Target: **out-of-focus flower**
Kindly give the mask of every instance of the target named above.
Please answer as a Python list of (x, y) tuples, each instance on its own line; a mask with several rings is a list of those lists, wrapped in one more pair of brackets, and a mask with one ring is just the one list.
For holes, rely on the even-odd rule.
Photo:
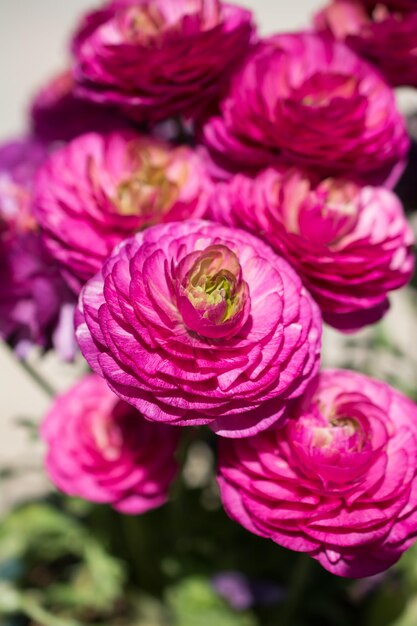
[(318, 31), (331, 34), (336, 39), (344, 42), (360, 55), (366, 57), (380, 69), (389, 83), (394, 86), (410, 86), (417, 87), (417, 4), (414, 4), (415, 12), (402, 12), (395, 5), (390, 8), (387, 4), (379, 2), (365, 3), (359, 0), (334, 0), (315, 17), (315, 25)]
[(253, 533), (266, 537), (287, 548), (309, 554), (334, 574), (347, 577), (365, 577), (381, 572), (396, 562), (405, 550), (414, 543), (417, 533), (417, 407), (408, 399), (384, 383), (350, 371), (329, 370), (324, 372), (313, 382), (303, 398), (295, 405), (284, 428), (266, 431), (253, 438), (220, 442), (219, 481), (222, 500), (229, 515)]
[(71, 71), (67, 70), (53, 77), (36, 95), (32, 103), (30, 113), (33, 133), (39, 140), (49, 143), (57, 141), (69, 141), (77, 136), (90, 131), (109, 131), (117, 127), (128, 126), (127, 122), (116, 109), (97, 104), (79, 97), (74, 92), (74, 81)]
[(153, 227), (122, 243), (104, 265), (102, 271), (86, 285), (81, 295), (77, 336), (82, 351), (93, 370), (105, 377), (113, 391), (140, 410), (148, 419), (182, 426), (208, 424), (220, 435), (234, 437), (249, 436), (279, 420), (289, 400), (299, 396), (318, 369), (321, 331), (321, 318), (317, 307), (290, 266), (264, 243), (246, 232), (203, 221), (187, 221)]
[(215, 220), (252, 231), (264, 239), (292, 264), (321, 308), (324, 320), (341, 330), (352, 331), (381, 318), (389, 306), (387, 295), (391, 290), (400, 288), (410, 280), (414, 265), (412, 250), (414, 238), (397, 197), (385, 188), (362, 187), (343, 179), (322, 179), (297, 169), (281, 170), (268, 169), (253, 180), (238, 174), (230, 183), (220, 186), (212, 201), (212, 215)]
[(76, 35), (73, 46), (75, 60), (74, 75), (79, 85), (78, 92), (96, 102), (122, 106), (136, 118), (156, 121), (175, 115), (192, 115), (217, 96), (237, 64), (248, 49), (253, 33), (252, 17), (250, 12), (240, 7), (214, 0), (116, 0), (85, 16)]
[(88, 375), (67, 392), (57, 398), (47, 415), (42, 426), (42, 436), (48, 447), (46, 466), (49, 476), (56, 486), (68, 495), (80, 497), (93, 502), (110, 504), (117, 510), (126, 514), (139, 514), (160, 506), (166, 502), (169, 487), (176, 474), (177, 466), (174, 456), (178, 441), (178, 430), (167, 426), (149, 423), (131, 406), (121, 401), (112, 393), (103, 379), (95, 375)]
[(76, 347), (73, 322), (74, 300), (64, 283), (57, 269), (42, 243), (41, 238), (32, 210), (33, 179), (37, 170), (45, 160), (47, 154), (43, 145), (31, 139), (23, 139), (4, 144), (0, 148), (0, 336), (14, 346), (19, 356), (24, 357), (31, 346), (38, 345), (46, 349), (54, 346), (65, 360), (73, 358)]
[[(387, 7), (393, 11), (398, 11), (411, 12), (416, 10), (417, 6), (416, 0), (384, 0), (378, 4), (382, 5), (380, 6)], [(376, 0), (350, 0), (353, 2), (359, 1), (370, 10), (374, 8), (377, 3)]]
[(283, 600), (285, 596), (285, 591), (277, 585), (270, 581), (265, 580), (251, 579), (239, 572), (235, 571), (226, 571), (220, 573), (213, 577), (212, 582), (214, 588), (218, 594), (222, 597), (237, 611), (244, 611), (255, 606), (266, 606), (275, 604)]
[(107, 134), (89, 133), (78, 138), (54, 153), (39, 173), (36, 183), (36, 215), (44, 231), (44, 241), (50, 253), (60, 264), (68, 284), (77, 292), (85, 282), (97, 272), (117, 243), (139, 230), (156, 223), (203, 216), (206, 210), (210, 188), (209, 178), (205, 174), (204, 165), (196, 153), (186, 146), (173, 147), (163, 142), (128, 131)]
[(233, 170), (258, 171), (264, 167), (284, 161), (314, 168), (326, 176), (344, 174), (356, 179), (392, 185), (401, 172), (409, 144), (404, 122), (396, 107), (394, 96), (391, 89), (374, 69), (343, 44), (316, 34), (276, 35), (259, 45), (235, 75), (228, 93), (220, 104), (220, 113), (209, 118), (202, 127), (203, 140), (223, 168), (229, 160), (229, 167)]

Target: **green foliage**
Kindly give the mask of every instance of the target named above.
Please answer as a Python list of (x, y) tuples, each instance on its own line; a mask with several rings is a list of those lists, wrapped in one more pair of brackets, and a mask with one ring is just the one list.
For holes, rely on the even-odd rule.
[[(76, 626), (80, 622), (66, 617), (58, 618), (58, 613), (76, 616), (94, 612), (104, 614), (112, 612), (116, 602), (120, 598), (125, 580), (122, 564), (107, 553), (102, 545), (76, 520), (48, 504), (33, 504), (17, 510), (4, 520), (0, 532), (0, 578), (2, 582), (0, 598), (0, 612), (5, 614), (20, 611), (46, 626), (50, 615), (53, 626)], [(19, 594), (12, 583), (25, 589)]]
[(214, 591), (212, 587), (207, 580), (198, 577), (185, 579), (176, 586), (168, 590), (167, 595), (167, 602), (173, 613), (175, 626), (257, 626), (258, 622), (253, 615), (246, 613), (235, 613), (230, 608)]
[[(29, 504), (13, 512), (3, 520), (0, 530), (0, 626), (189, 626), (342, 626), (417, 626), (417, 547), (411, 549), (389, 573), (372, 581), (349, 581), (332, 576), (310, 558), (292, 553), (249, 533), (228, 519), (218, 505), (211, 486), (186, 490), (178, 483), (171, 504), (141, 517), (124, 517), (103, 506), (94, 506), (75, 499), (55, 498), (51, 501)], [(210, 581), (215, 574), (229, 570), (239, 571), (251, 581), (267, 580), (279, 585), (284, 592), (284, 599), (266, 607), (255, 603), (251, 611), (237, 612), (215, 592)]]

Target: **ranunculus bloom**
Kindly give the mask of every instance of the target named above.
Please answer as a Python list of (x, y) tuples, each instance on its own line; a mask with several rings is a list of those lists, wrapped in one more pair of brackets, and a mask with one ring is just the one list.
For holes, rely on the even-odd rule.
[(46, 468), (51, 479), (57, 487), (68, 495), (80, 497), (93, 502), (110, 504), (117, 510), (126, 514), (140, 514), (160, 506), (166, 502), (169, 487), (176, 473), (177, 467), (174, 455), (178, 441), (178, 431), (174, 428), (148, 422), (132, 407), (120, 400), (112, 393), (103, 379), (95, 375), (88, 375), (66, 393), (57, 398), (46, 417), (42, 427), (42, 436), (47, 444)]
[(378, 66), (389, 83), (394, 86), (410, 86), (417, 87), (417, 10), (413, 12), (400, 12), (397, 7), (390, 8), (385, 4), (378, 2), (374, 2), (368, 6), (358, 0), (335, 0), (316, 16), (315, 21), (316, 28), (320, 31), (331, 34), (338, 40), (343, 41), (359, 54), (365, 57)]
[(140, 119), (160, 120), (170, 116), (192, 114), (216, 96), (248, 48), (253, 32), (251, 13), (243, 8), (223, 3), (218, 0), (117, 0), (85, 17), (73, 45), (75, 61), (74, 75), (80, 86), (79, 93), (99, 103), (120, 105)]
[(72, 74), (69, 70), (60, 73), (51, 80), (36, 94), (30, 110), (33, 134), (43, 142), (69, 141), (77, 136), (90, 131), (110, 131), (117, 127), (127, 126), (127, 122), (122, 117), (114, 108), (101, 105), (82, 99), (75, 94)]
[(64, 283), (53, 261), (45, 249), (32, 211), (32, 195), (33, 179), (37, 170), (44, 161), (47, 155), (44, 146), (30, 139), (24, 139), (4, 144), (0, 147), (0, 336), (14, 346), (18, 355), (24, 357), (31, 345), (37, 345), (46, 349), (55, 346), (63, 359), (71, 359), (76, 348), (73, 323), (74, 300)]
[(86, 285), (81, 295), (77, 335), (82, 352), (93, 370), (105, 377), (113, 391), (140, 410), (148, 419), (182, 426), (208, 424), (220, 435), (235, 437), (248, 436), (277, 422), (289, 400), (299, 396), (318, 367), (320, 346), (321, 320), (318, 309), (292, 268), (267, 245), (246, 232), (203, 221), (188, 221), (156, 226), (122, 243), (104, 265), (102, 271)]
[(362, 180), (392, 184), (399, 174), (409, 147), (404, 121), (397, 110), (392, 91), (375, 70), (343, 44), (316, 34), (302, 34), (276, 35), (258, 46), (234, 77), (229, 91), (220, 104), (220, 113), (208, 119), (202, 129), (203, 139), (223, 167), (229, 160), (229, 167), (241, 170), (258, 171), (266, 166), (284, 161), (314, 168), (327, 176), (343, 173)]
[(417, 535), (417, 406), (386, 384), (352, 371), (325, 371), (312, 383), (304, 397), (295, 407), (284, 428), (270, 430), (253, 438), (220, 442), (219, 481), (222, 500), (229, 515), (253, 533), (266, 537), (287, 548), (309, 554), (334, 574), (347, 577), (361, 577), (373, 575), (390, 567), (415, 540)]
[[(403, 12), (411, 12), (417, 10), (417, 4), (416, 0), (385, 0), (379, 3), (381, 7), (387, 7), (389, 10)], [(359, 1), (370, 9), (374, 9), (377, 3), (376, 0), (350, 0), (351, 2), (355, 2)]]
[(220, 186), (213, 198), (212, 215), (217, 221), (251, 230), (263, 238), (294, 267), (321, 308), (324, 320), (341, 330), (352, 331), (381, 318), (389, 306), (387, 295), (390, 291), (402, 287), (410, 280), (414, 265), (412, 250), (414, 238), (397, 197), (385, 188), (361, 187), (347, 180), (328, 178), (324, 180), (296, 169), (284, 171), (268, 169), (253, 180), (238, 174), (230, 183)]
[(186, 146), (174, 147), (149, 137), (141, 136), (129, 131), (121, 131), (106, 135), (91, 133), (79, 137), (52, 155), (37, 177), (36, 192), (36, 205), (37, 217), (45, 232), (45, 242), (51, 254), (62, 266), (65, 278), (77, 293), (83, 284), (97, 272), (116, 244), (138, 230), (159, 222), (181, 220), (193, 217), (202, 217), (206, 210), (210, 185), (204, 170), (204, 165), (196, 153)]

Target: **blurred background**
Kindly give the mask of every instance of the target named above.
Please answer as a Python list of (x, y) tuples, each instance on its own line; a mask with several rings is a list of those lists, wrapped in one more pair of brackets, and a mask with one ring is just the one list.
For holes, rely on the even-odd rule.
[[(19, 576), (17, 555), (35, 564), (26, 583), (30, 589), (34, 581), (48, 591), (51, 569), (37, 565), (44, 559), (71, 568), (78, 559), (83, 563), (79, 576), (74, 578), (78, 595), (71, 596), (69, 586), (53, 588), (51, 598), (64, 606), (95, 605), (100, 612), (100, 600), (123, 613), (125, 606), (117, 604), (124, 581), (122, 558), (108, 557), (119, 537), (106, 544), (106, 531), (125, 524), (122, 534), (133, 537), (128, 518), (122, 521), (108, 511), (53, 496), (54, 510), (36, 506), (13, 510), (16, 504), (49, 492), (50, 488), (42, 468), (42, 449), (36, 437), (36, 426), (50, 403), (49, 395), (38, 386), (6, 347), (0, 344), (0, 580), (0, 626), (21, 626), (29, 622), (2, 621), (1, 609), (16, 606), (31, 616), (30, 626), (78, 626), (69, 613), (58, 619), (44, 613), (33, 596), (25, 596), (23, 608), (8, 581)], [(342, 626), (417, 626), (417, 550), (406, 556), (401, 567), (380, 581), (383, 586), (377, 589), (378, 580), (350, 584), (330, 576), (313, 563), (313, 570), (307, 571), (273, 546), (248, 534), (227, 520), (223, 512), (217, 508), (213, 484), (209, 483), (214, 458), (209, 444), (198, 447), (198, 441), (187, 459), (184, 475), (191, 495), (181, 494), (186, 507), (182, 512), (175, 509), (178, 493), (174, 494), (174, 522), (180, 526), (177, 556), (165, 555), (164, 573), (173, 577), (182, 575), (185, 582), (169, 593), (167, 602), (174, 614), (186, 607), (189, 612), (180, 622), (181, 626), (259, 626), (249, 617), (234, 618), (230, 613), (224, 615), (202, 580), (190, 578), (203, 562), (218, 561), (225, 568), (232, 566), (259, 567), (275, 572), (274, 583), (291, 578), (295, 594), (288, 599), (289, 612), (279, 626), (309, 626), (313, 623)], [(98, 3), (91, 0), (0, 0), (0, 80), (4, 90), (0, 105), (0, 142), (26, 133), (26, 113), (33, 93), (56, 72), (66, 67), (69, 61), (66, 45), (80, 15)], [(392, 308), (383, 322), (354, 336), (344, 336), (326, 329), (323, 358), (325, 365), (348, 367), (382, 378), (416, 399), (417, 345), (417, 302), (415, 284), (392, 295)], [(306, 28), (312, 15), (323, 3), (319, 0), (296, 0), (289, 2), (266, 0), (240, 0), (254, 11), (263, 34)], [(52, 354), (42, 358), (35, 352), (30, 355), (29, 366), (40, 373), (54, 391), (64, 390), (78, 377), (83, 364), (82, 360), (72, 365), (61, 364)], [(143, 517), (142, 531), (151, 542), (150, 549), (155, 563), (164, 549), (164, 532), (160, 544), (154, 533), (162, 527), (157, 514)], [(417, 95), (409, 90), (400, 90), (399, 99), (401, 108), (410, 118), (410, 128), (417, 133), (417, 123), (412, 123), (413, 113), (417, 111)], [(298, 601), (309, 606), (310, 615), (320, 615), (319, 621), (293, 623), (291, 615)], [(160, 611), (142, 595), (141, 602), (150, 613), (134, 625), (155, 626), (165, 622), (151, 616)], [(412, 191), (408, 205), (409, 217), (417, 232), (417, 190), (415, 175), (411, 174)], [(260, 591), (274, 602), (282, 600), (282, 589), (265, 583)], [(374, 595), (366, 607), (364, 622), (356, 618), (358, 608), (371, 591)], [(223, 580), (238, 600), (239, 580)], [(301, 594), (307, 578), (311, 580), (307, 598), (297, 598), (297, 587)], [(102, 624), (93, 612), (87, 613), (84, 622)], [(88, 525), (98, 529), (97, 537), (85, 534)], [(125, 622), (114, 618), (111, 626), (124, 626)], [(262, 626), (277, 623), (273, 614)], [(188, 507), (202, 514), (187, 515)], [(404, 619), (395, 619), (408, 606)], [(88, 520), (87, 525), (77, 525), (80, 518)], [(135, 572), (128, 572), (136, 583)], [(136, 540), (139, 557), (143, 556)]]

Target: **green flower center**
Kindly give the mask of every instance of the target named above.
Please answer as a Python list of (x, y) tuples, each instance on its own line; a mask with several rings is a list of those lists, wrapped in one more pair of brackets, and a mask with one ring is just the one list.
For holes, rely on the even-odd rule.
[(193, 289), (188, 291), (188, 296), (191, 303), (197, 308), (203, 303), (210, 307), (218, 305), (222, 303), (226, 303), (226, 309), (221, 321), (223, 322), (230, 318), (235, 314), (237, 301), (235, 292), (236, 290), (236, 279), (227, 270), (223, 270), (213, 276), (203, 277), (203, 284), (193, 285)]
[(148, 5), (140, 7), (130, 7), (123, 16), (122, 29), (127, 39), (131, 41), (141, 41), (145, 39), (152, 39), (158, 36), (166, 27), (166, 21), (161, 13), (156, 7), (149, 3)]
[(246, 293), (246, 284), (242, 279), (242, 273), (238, 258), (227, 246), (215, 245), (206, 249), (195, 262), (188, 274), (187, 279), (186, 294), (193, 307), (198, 310), (205, 310), (204, 317), (210, 317), (214, 310), (217, 309), (216, 323), (224, 323), (236, 315), (244, 305), (244, 297)]
[(168, 175), (167, 169), (170, 163), (167, 155), (162, 154), (158, 151), (155, 155), (143, 149), (136, 157), (138, 163), (137, 167), (130, 177), (120, 182), (117, 187), (116, 192), (115, 205), (118, 213), (124, 216), (139, 216), (145, 219), (144, 227), (159, 222), (163, 216), (169, 213), (179, 196), (180, 192), (180, 185), (188, 178), (185, 168), (174, 181)]

